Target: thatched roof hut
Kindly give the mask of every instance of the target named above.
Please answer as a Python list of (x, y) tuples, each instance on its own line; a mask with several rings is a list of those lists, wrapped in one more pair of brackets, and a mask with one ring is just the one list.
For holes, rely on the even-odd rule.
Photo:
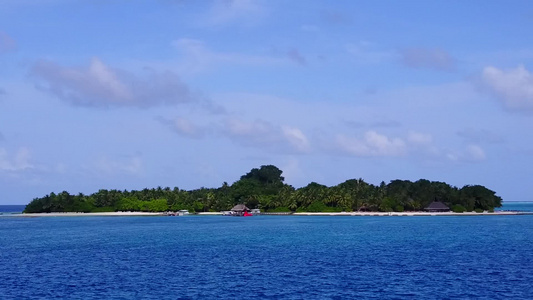
[(236, 205), (230, 210), (236, 212), (242, 212), (251, 210), (244, 205), (244, 204), (240, 204)]
[(434, 201), (428, 205), (424, 210), (431, 212), (441, 212), (450, 211), (450, 208), (443, 203), (439, 201)]

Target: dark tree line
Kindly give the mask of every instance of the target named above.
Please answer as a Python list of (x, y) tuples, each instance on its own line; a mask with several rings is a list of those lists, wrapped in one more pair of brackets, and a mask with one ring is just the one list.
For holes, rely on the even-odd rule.
[(440, 201), (457, 211), (490, 210), (501, 206), (502, 199), (491, 190), (479, 185), (466, 185), (460, 189), (443, 182), (434, 182), (423, 179), (413, 182), (405, 180), (394, 180), (387, 184), (383, 182), (378, 186), (367, 183), (362, 179), (351, 179), (337, 185), (330, 187), (313, 182), (304, 187), (296, 189), (284, 183), (283, 172), (272, 164), (253, 169), (231, 185), (224, 182), (220, 188), (202, 188), (188, 191), (177, 188), (162, 188), (144, 189), (139, 191), (101, 190), (90, 195), (79, 194), (72, 195), (65, 191), (57, 194), (52, 193), (41, 198), (35, 198), (25, 208), (25, 213), (48, 212), (91, 212), (114, 211), (144, 211), (159, 212), (185, 209), (195, 212), (230, 210), (234, 205), (242, 203), (251, 208), (259, 208), (264, 211), (288, 212), (293, 211), (322, 212), (351, 211), (420, 211), (433, 201)]

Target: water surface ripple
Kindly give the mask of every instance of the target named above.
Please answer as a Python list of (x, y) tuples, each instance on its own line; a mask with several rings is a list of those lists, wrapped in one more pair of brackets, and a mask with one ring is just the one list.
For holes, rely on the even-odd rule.
[(533, 295), (533, 216), (435, 217), (327, 217), (259, 216), (248, 218), (209, 216), (190, 216), (186, 217), (110, 217), (0, 218), (0, 299), (48, 299), (59, 298), (82, 299), (183, 299), (208, 298), (241, 299), (256, 297), (263, 299), (468, 299), (531, 299)]

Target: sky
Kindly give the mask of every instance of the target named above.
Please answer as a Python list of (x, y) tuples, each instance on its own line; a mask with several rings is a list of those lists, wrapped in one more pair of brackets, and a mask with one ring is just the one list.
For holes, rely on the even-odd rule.
[(0, 0), (0, 204), (26, 204), (51, 192), (92, 193), (102, 189), (135, 190), (168, 186), (189, 190), (202, 187), (213, 188), (236, 181), (253, 168), (271, 164), (281, 169), (286, 183), (298, 188), (314, 181), (331, 187), (354, 177), (373, 184), (397, 179), (443, 181), (455, 186), (481, 184), (494, 191), (506, 201), (533, 201), (533, 41), (530, 37), (533, 26), (533, 2), (516, 0), (357, 1), (219, 0), (149, 0), (143, 1), (109, 0)]

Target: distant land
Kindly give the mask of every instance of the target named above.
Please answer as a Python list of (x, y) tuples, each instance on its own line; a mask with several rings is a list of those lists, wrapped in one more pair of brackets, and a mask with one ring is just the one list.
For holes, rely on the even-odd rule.
[(434, 201), (442, 202), (454, 212), (475, 211), (491, 211), (502, 205), (502, 199), (493, 191), (481, 185), (466, 185), (461, 188), (454, 187), (444, 182), (432, 181), (423, 179), (413, 182), (406, 180), (395, 180), (377, 185), (367, 183), (362, 179), (350, 179), (337, 185), (330, 187), (313, 182), (304, 187), (296, 189), (290, 185), (284, 183), (284, 178), (280, 169), (272, 165), (264, 165), (253, 169), (231, 185), (225, 182), (218, 188), (201, 188), (188, 191), (177, 188), (161, 187), (149, 189), (126, 191), (102, 189), (90, 195), (79, 194), (72, 195), (65, 191), (58, 193), (51, 193), (43, 197), (33, 199), (25, 208), (24, 213), (141, 211), (148, 212), (176, 211), (185, 209), (194, 212), (212, 212), (228, 210), (237, 204), (244, 204), (250, 208), (257, 208), (267, 212), (350, 212), (354, 211), (387, 212), (421, 211)]

